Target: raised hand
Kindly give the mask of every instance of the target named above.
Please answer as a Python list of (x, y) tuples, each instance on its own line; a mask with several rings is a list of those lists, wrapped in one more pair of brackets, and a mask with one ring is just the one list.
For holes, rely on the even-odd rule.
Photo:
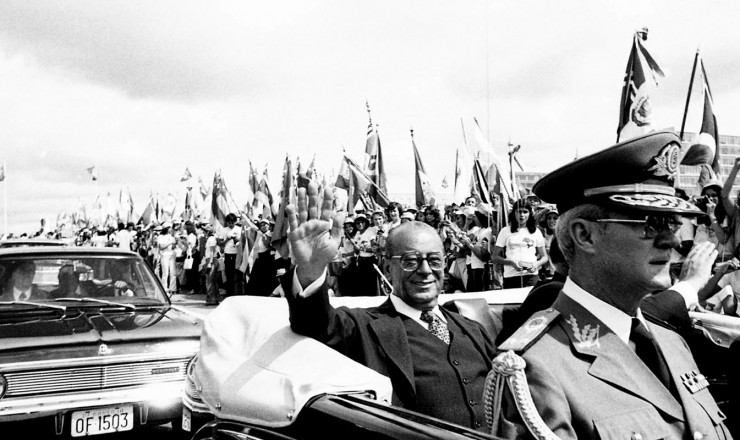
[(321, 276), (324, 270), (337, 254), (343, 230), (344, 213), (337, 213), (333, 208), (334, 197), (330, 189), (325, 189), (322, 199), (319, 197), (316, 185), (310, 182), (307, 190), (299, 187), (297, 194), (297, 208), (291, 204), (286, 207), (290, 229), (289, 238), (293, 258), (293, 262), (296, 266), (296, 274), (302, 287), (306, 287)]
[(696, 245), (691, 249), (684, 262), (679, 280), (684, 281), (688, 281), (698, 290), (702, 288), (708, 282), (712, 275), (711, 270), (718, 253), (714, 244), (710, 242), (706, 242)]

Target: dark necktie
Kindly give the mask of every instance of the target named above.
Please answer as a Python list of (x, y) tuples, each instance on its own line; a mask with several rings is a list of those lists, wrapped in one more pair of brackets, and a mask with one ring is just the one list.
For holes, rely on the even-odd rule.
[(446, 324), (436, 315), (430, 311), (422, 311), (421, 320), (429, 324), (428, 330), (446, 344), (449, 344), (450, 342), (449, 330)]
[(665, 385), (668, 390), (671, 390), (671, 380), (670, 373), (663, 357), (655, 340), (646, 327), (636, 318), (632, 318), (632, 329), (630, 335), (630, 339), (635, 345), (635, 352), (638, 356), (648, 367), (659, 380)]

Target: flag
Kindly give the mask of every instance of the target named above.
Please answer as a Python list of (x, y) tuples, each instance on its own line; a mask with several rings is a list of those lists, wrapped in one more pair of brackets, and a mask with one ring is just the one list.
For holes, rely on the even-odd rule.
[(285, 209), (288, 204), (295, 204), (296, 199), (294, 187), (294, 176), (290, 159), (286, 156), (283, 173), (283, 184), (281, 190), (281, 200), (275, 221), (275, 225), (271, 240), (272, 247), (284, 258), (290, 258), (288, 243), (288, 218)]
[(211, 192), (210, 189), (206, 188), (205, 184), (203, 182), (201, 177), (198, 178), (199, 186), (199, 191), (201, 195), (201, 198), (205, 200)]
[(482, 168), (480, 161), (476, 159), (474, 162), (473, 173), (473, 184), (471, 190), (471, 194), (476, 196), (483, 203), (487, 203), (493, 206), (490, 194), (490, 192), (486, 176)]
[(423, 205), (435, 205), (435, 199), (429, 178), (423, 166), (414, 138), (413, 130), (412, 128), (411, 135), (412, 145), (415, 159), (416, 177), (416, 185), (415, 198), (417, 207), (421, 207)]
[(250, 160), (247, 171), (246, 199), (243, 211), (250, 218), (252, 214), (252, 209), (255, 198), (256, 184), (256, 178), (254, 170)]
[(126, 222), (133, 222), (134, 218), (135, 218), (134, 211), (134, 204), (131, 192), (130, 193), (130, 188), (127, 187), (127, 209)]
[[(344, 160), (343, 169), (346, 165), (348, 176), (348, 184), (346, 189), (348, 194), (348, 201), (351, 205), (349, 208), (350, 213), (355, 206), (358, 200), (364, 200), (363, 204), (369, 209), (373, 209), (376, 207), (386, 207), (390, 204), (390, 200), (386, 193), (378, 188), (369, 176), (362, 171), (358, 164), (345, 155)], [(374, 189), (375, 194), (374, 198), (370, 196), (370, 189)], [(368, 198), (364, 198), (367, 194)]]
[(152, 221), (154, 216), (154, 209), (153, 196), (150, 192), (150, 197), (148, 202), (139, 220), (139, 222), (145, 226), (149, 225)]
[(350, 178), (350, 174), (348, 162), (346, 156), (344, 156), (341, 163), (339, 171), (335, 183), (335, 187), (347, 190), (349, 190)]
[(86, 169), (89, 174), (90, 174), (93, 181), (97, 181), (98, 177), (97, 176), (97, 171), (96, 166), (93, 166)]
[(442, 183), (441, 181), (441, 186), (443, 189), (447, 189), (449, 186), (449, 184), (447, 180), (447, 176), (445, 175), (443, 178)]
[(184, 221), (192, 220), (194, 218), (195, 208), (194, 210), (193, 192), (192, 187), (188, 187), (186, 190), (184, 208), (183, 212), (181, 214), (181, 219)]
[(304, 171), (299, 159), (298, 158), (297, 175), (296, 181), (298, 188), (308, 188), (308, 186), (311, 181), (307, 171)]
[(468, 144), (472, 158), (479, 160), (481, 166), (485, 171), (488, 182), (497, 183), (500, 178), (501, 184), (501, 194), (512, 202), (518, 199), (515, 193), (514, 185), (510, 178), (510, 168), (508, 162), (502, 161), (491, 145), (487, 141), (481, 130), (477, 120), (473, 119), (475, 123), (474, 127), (472, 140)]
[[(713, 99), (704, 68), (703, 61), (699, 57), (699, 63), (703, 87), (703, 116), (700, 130), (692, 145), (688, 149), (683, 158), (681, 163), (684, 165), (709, 165), (716, 176), (720, 172), (719, 165), (719, 137), (716, 119), (713, 108)], [(703, 186), (702, 178), (700, 173), (699, 184)]]
[(262, 177), (258, 185), (254, 200), (254, 212), (258, 214), (261, 210), (264, 219), (270, 219), (274, 218), (274, 213), (272, 208), (273, 202), (273, 197), (268, 184), (268, 176), (267, 167), (265, 167)]
[(457, 147), (456, 158), (454, 188), (454, 193), (453, 200), (461, 203), (472, 193), (470, 192), (472, 177), (473, 163), (468, 152), (468, 148), (464, 145)]
[(173, 193), (168, 193), (165, 197), (161, 205), (161, 222), (172, 221), (175, 216), (175, 212), (177, 205), (177, 198)]
[(0, 182), (4, 181), (5, 179), (5, 166), (4, 164), (0, 164)]
[(651, 121), (652, 106), (649, 97), (658, 85), (658, 79), (665, 76), (655, 60), (649, 53), (642, 42), (647, 36), (647, 28), (634, 33), (632, 46), (626, 69), (623, 87), (620, 102), (620, 114), (617, 132), (619, 141), (623, 141), (646, 133), (652, 130)]
[(186, 167), (183, 175), (180, 180), (182, 182), (184, 182), (190, 180), (192, 177), (192, 175), (187, 167)]
[(225, 226), (225, 218), (228, 212), (225, 194), (225, 186), (223, 180), (217, 171), (214, 176), (211, 199), (211, 223), (214, 227), (216, 233), (219, 234)]
[[(365, 173), (371, 180), (382, 192), (387, 194), (387, 188), (380, 141), (376, 126), (373, 125), (369, 105), (366, 100), (369, 121), (367, 135), (365, 152), (366, 156), (366, 161), (364, 169)], [(369, 194), (373, 199), (377, 199), (376, 188), (372, 186), (369, 190)]]

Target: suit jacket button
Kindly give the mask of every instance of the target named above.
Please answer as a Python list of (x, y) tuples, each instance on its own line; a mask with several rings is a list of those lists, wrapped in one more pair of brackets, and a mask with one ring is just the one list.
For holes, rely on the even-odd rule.
[(465, 385), (466, 383), (466, 385), (470, 383), (469, 379), (465, 378), (462, 379), (464, 380), (462, 380)]
[(634, 432), (633, 432), (631, 436), (631, 440), (642, 440), (642, 435), (638, 433)]
[(703, 434), (698, 431), (697, 431), (693, 433), (693, 439), (696, 440), (703, 440), (704, 436)]
[(476, 405), (476, 401), (471, 399), (468, 403), (472, 406), (475, 406)]
[(453, 365), (457, 365), (456, 366), (460, 365), (460, 361), (456, 359), (452, 361)]

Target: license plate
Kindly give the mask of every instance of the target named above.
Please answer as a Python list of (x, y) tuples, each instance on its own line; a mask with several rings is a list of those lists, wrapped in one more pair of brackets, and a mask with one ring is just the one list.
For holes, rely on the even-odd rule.
[(182, 424), (181, 426), (183, 431), (188, 432), (190, 432), (192, 428), (192, 419), (190, 410), (186, 408), (183, 408), (182, 415)]
[(73, 412), (71, 418), (71, 437), (79, 437), (132, 430), (134, 423), (132, 405), (109, 407)]

